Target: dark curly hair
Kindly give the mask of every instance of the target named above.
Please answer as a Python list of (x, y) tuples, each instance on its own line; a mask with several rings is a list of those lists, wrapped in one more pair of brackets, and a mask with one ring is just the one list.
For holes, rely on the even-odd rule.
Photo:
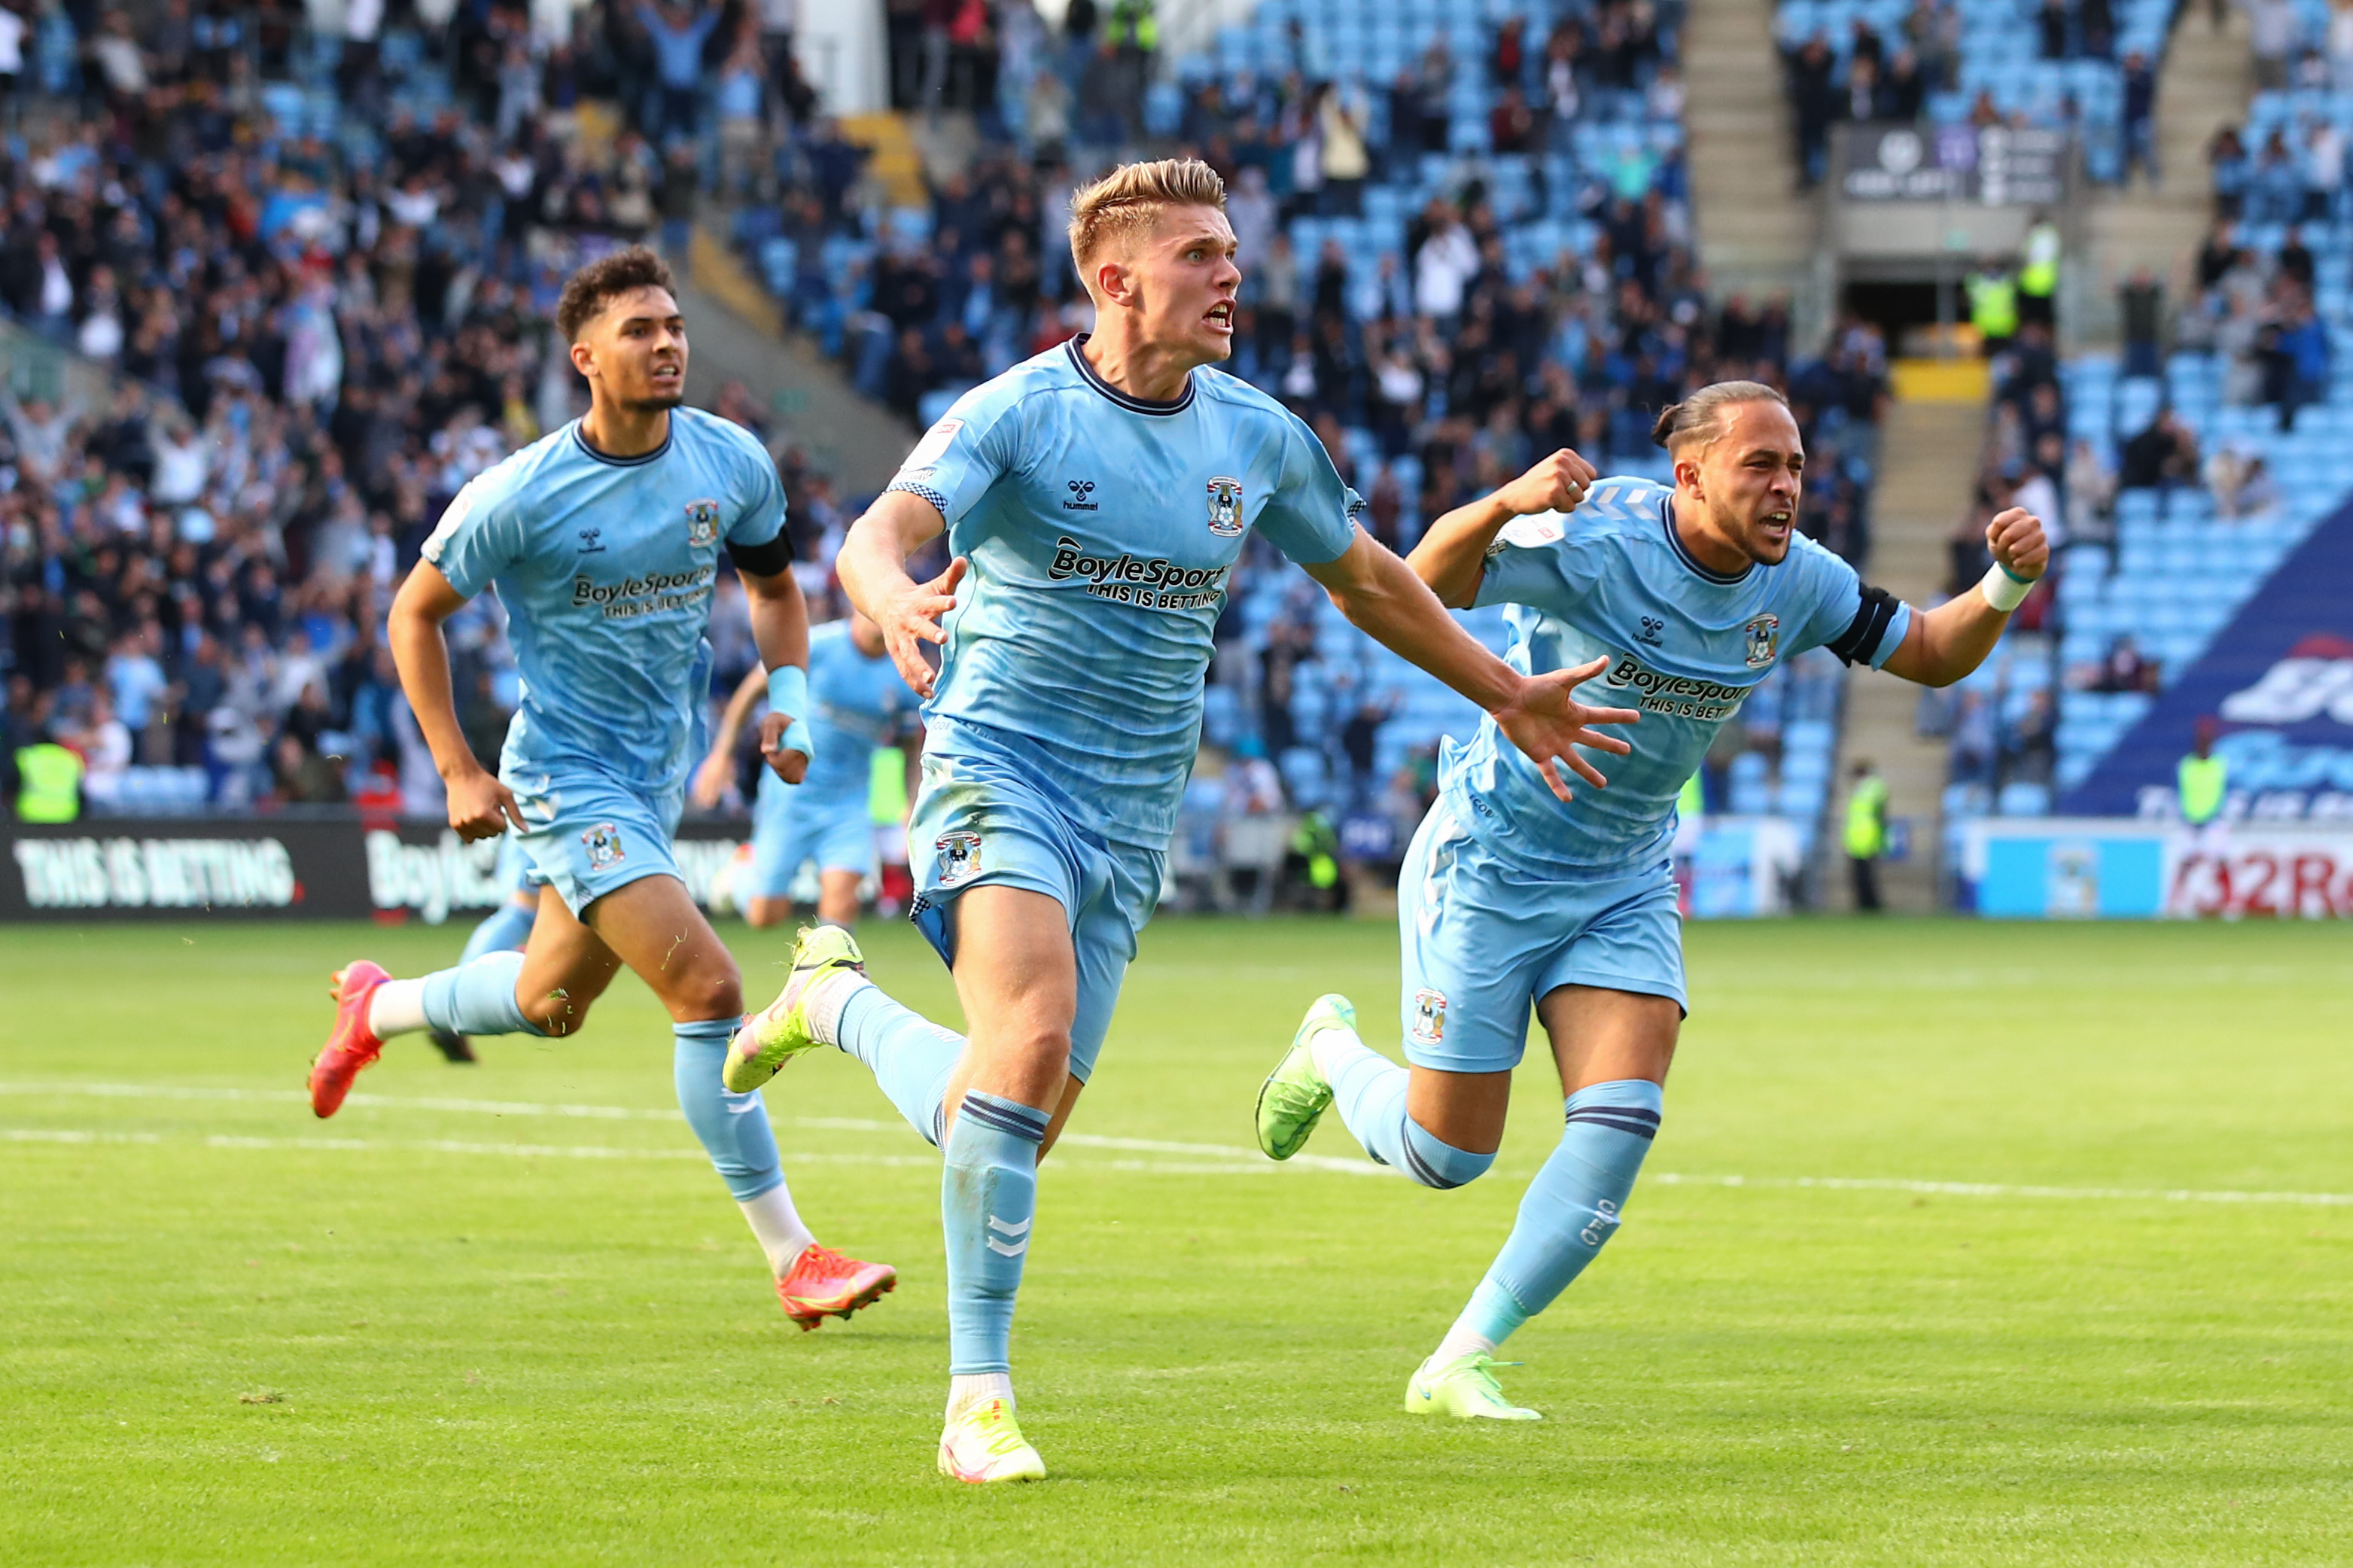
[(674, 291), (672, 271), (656, 252), (643, 246), (633, 246), (607, 256), (578, 269), (567, 279), (556, 308), (555, 324), (567, 342), (576, 342), (583, 328), (598, 315), (613, 299), (647, 287)]

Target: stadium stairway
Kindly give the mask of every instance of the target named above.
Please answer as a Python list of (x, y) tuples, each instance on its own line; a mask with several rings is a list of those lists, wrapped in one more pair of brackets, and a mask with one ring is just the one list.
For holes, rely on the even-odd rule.
[(2244, 124), (2253, 87), (2246, 13), (2233, 5), (2224, 30), (2213, 30), (2205, 6), (2186, 7), (2178, 20), (2160, 71), (2157, 105), (2160, 184), (2154, 190), (2137, 174), (2128, 186), (2095, 197), (2090, 215), (2090, 245), (2094, 266), (2078, 297), (2073, 348), (2116, 344), (2119, 328), (2116, 289), (2141, 266), (2166, 282), (2168, 308), (2175, 308), (2190, 294), (2189, 267), (2211, 219), (2211, 186), (2205, 146), (2220, 126)]
[(708, 407), (724, 381), (739, 379), (773, 415), (790, 440), (836, 479), (837, 493), (845, 500), (880, 489), (896, 470), (914, 437), (890, 411), (857, 395), (843, 374), (805, 335), (786, 332), (774, 301), (732, 251), (725, 238), (724, 214), (712, 214), (695, 229), (691, 249), (691, 277), (680, 286), (680, 305), (693, 323), (694, 402)]
[[(1937, 399), (1921, 396), (1894, 401), (1883, 433), (1868, 580), (1916, 606), (1927, 606), (1939, 598), (1947, 563), (1946, 540), (1954, 523), (1959, 499), (1968, 497), (1984, 437), (1986, 409), (1982, 397)], [(1916, 734), (1920, 689), (1895, 677), (1858, 666), (1850, 674), (1830, 821), (1821, 841), (1821, 903), (1830, 909), (1852, 909), (1852, 890), (1840, 847), (1848, 771), (1855, 758), (1872, 759), (1889, 785), (1889, 816), (1908, 820), (1908, 858), (1882, 866), (1882, 899), (1892, 911), (1926, 914), (1936, 910), (1943, 792), (1947, 773), (1946, 743)]]
[(1815, 343), (1827, 324), (1816, 277), (1820, 203), (1797, 189), (1798, 175), (1769, 8), (1749, 0), (1691, 0), (1683, 39), (1691, 180), (1701, 259), (1715, 298), (1746, 292), (1753, 300), (1782, 293), (1789, 297), (1795, 342)]

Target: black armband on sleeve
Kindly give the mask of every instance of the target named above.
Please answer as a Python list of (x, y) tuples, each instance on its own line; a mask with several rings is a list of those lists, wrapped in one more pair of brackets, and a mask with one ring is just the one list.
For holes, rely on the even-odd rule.
[(1854, 617), (1843, 632), (1825, 646), (1844, 664), (1870, 663), (1875, 657), (1896, 612), (1898, 601), (1883, 589), (1866, 585), (1861, 588), (1861, 601)]
[(793, 548), (787, 532), (780, 530), (776, 536), (764, 544), (746, 545), (730, 542), (726, 546), (729, 556), (739, 573), (764, 577), (773, 576), (787, 570), (793, 562)]

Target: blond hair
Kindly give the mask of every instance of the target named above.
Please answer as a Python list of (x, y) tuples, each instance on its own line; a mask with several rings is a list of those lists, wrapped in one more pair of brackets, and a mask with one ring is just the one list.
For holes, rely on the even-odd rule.
[(1758, 382), (1736, 380), (1711, 384), (1694, 393), (1688, 399), (1662, 409), (1653, 428), (1653, 442), (1678, 457), (1687, 450), (1704, 450), (1726, 432), (1729, 408), (1760, 400), (1788, 407), (1787, 397), (1770, 386)]
[(1068, 232), (1073, 259), (1082, 280), (1088, 280), (1088, 263), (1108, 245), (1124, 246), (1154, 229), (1166, 207), (1207, 206), (1223, 212), (1227, 197), (1221, 177), (1204, 162), (1186, 157), (1122, 164), (1072, 194)]

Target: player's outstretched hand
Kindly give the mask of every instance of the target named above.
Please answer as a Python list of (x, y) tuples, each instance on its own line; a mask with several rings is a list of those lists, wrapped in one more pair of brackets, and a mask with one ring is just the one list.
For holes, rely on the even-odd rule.
[(1594, 730), (1590, 726), (1638, 723), (1641, 712), (1632, 709), (1588, 707), (1574, 700), (1575, 687), (1600, 673), (1609, 662), (1605, 656), (1581, 665), (1523, 680), (1516, 699), (1491, 714), (1505, 735), (1537, 764), (1549, 787), (1561, 801), (1570, 800), (1571, 792), (1559, 773), (1558, 764), (1564, 762), (1592, 787), (1606, 787), (1605, 777), (1573, 748), (1580, 746), (1621, 755), (1630, 752), (1629, 741)]
[(499, 778), (478, 766), (448, 782), (446, 793), (448, 823), (463, 840), (470, 842), (503, 834), (511, 825), (520, 832), (526, 827), (513, 794)]
[(946, 637), (938, 621), (955, 606), (956, 587), (968, 570), (968, 560), (957, 556), (942, 574), (925, 583), (912, 583), (892, 595), (876, 616), (894, 664), (905, 683), (919, 696), (927, 699), (932, 695), (936, 674), (922, 652), (922, 643), (943, 644)]
[(784, 749), (781, 743), (793, 721), (786, 714), (771, 711), (763, 717), (759, 733), (761, 752), (769, 766), (785, 784), (797, 785), (804, 781), (810, 758), (801, 751)]
[(1987, 529), (1987, 542), (1993, 558), (2015, 577), (2026, 581), (2038, 580), (2047, 570), (2051, 553), (2041, 520), (2022, 508), (2010, 508), (1993, 517)]
[(1596, 468), (1572, 450), (1562, 447), (1495, 492), (1495, 500), (1514, 515), (1526, 516), (1549, 511), (1567, 512), (1581, 501), (1598, 476)]

